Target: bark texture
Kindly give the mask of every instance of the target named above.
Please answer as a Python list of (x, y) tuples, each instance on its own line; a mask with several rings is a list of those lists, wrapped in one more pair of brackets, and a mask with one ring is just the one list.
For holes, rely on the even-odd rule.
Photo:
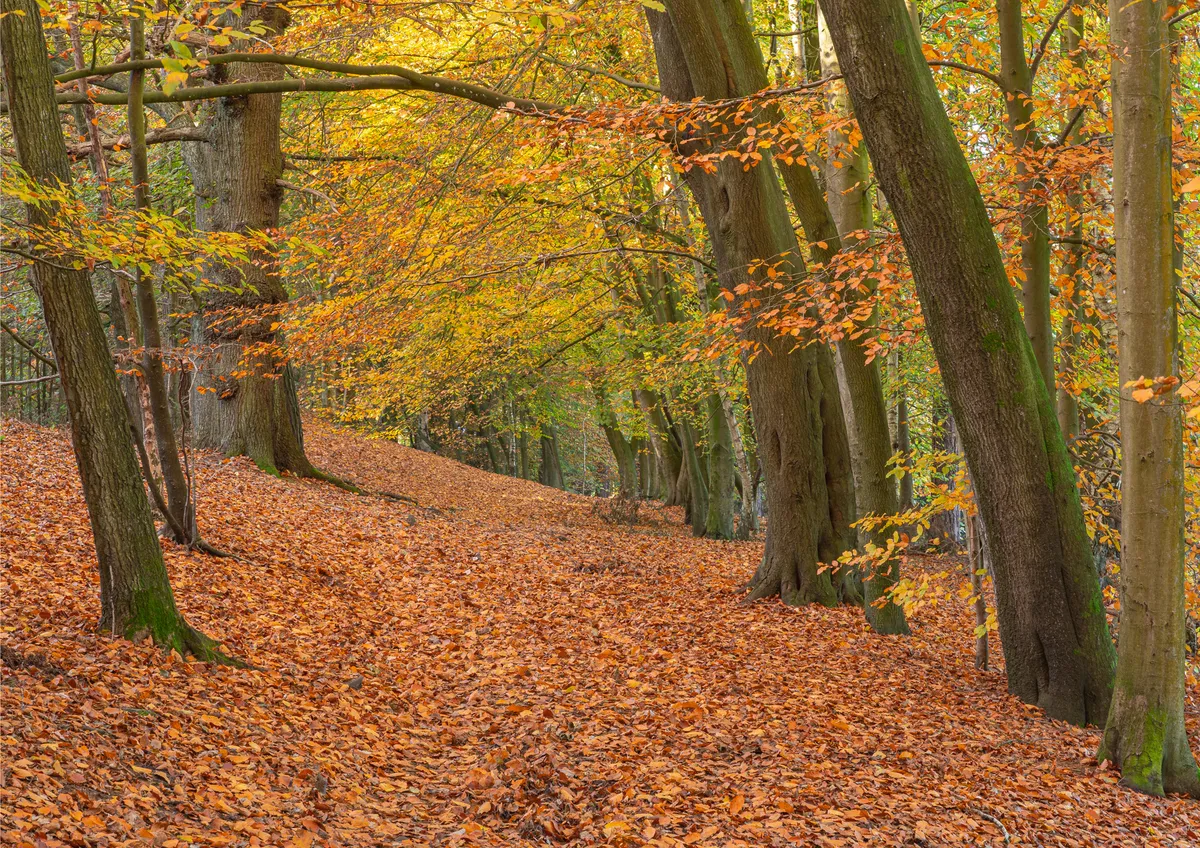
[[(828, 463), (829, 451), (848, 451), (831, 355), (819, 343), (799, 347), (748, 321), (742, 333), (756, 350), (745, 362), (759, 456), (766, 478), (769, 521), (763, 561), (751, 581), (750, 599), (780, 595), (787, 604), (836, 603), (839, 597), (828, 570), (819, 570), (819, 563), (832, 561), (850, 546), (854, 508), (848, 452)], [(684, 174), (703, 216), (713, 246), (721, 287), (732, 292), (743, 282), (754, 282), (749, 268), (758, 259), (775, 263), (784, 280), (798, 282), (807, 272), (768, 152), (760, 165), (746, 170), (740, 161), (723, 158), (712, 174), (693, 167)], [(762, 60), (740, 4), (731, 0), (676, 0), (667, 4), (667, 14), (648, 11), (663, 92), (672, 99), (683, 102), (698, 96), (714, 101), (754, 92), (765, 77)], [(738, 143), (737, 133), (724, 137), (714, 125), (686, 135), (676, 134), (671, 140), (684, 156)], [(743, 300), (735, 293), (734, 310)]]
[[(294, 376), (282, 357), (276, 324), (288, 299), (272, 252), (258, 252), (248, 263), (209, 265), (204, 272), (218, 288), (204, 296), (194, 333), (198, 343), (208, 346), (212, 352), (195, 382), (192, 400), (197, 445), (220, 449), (230, 456), (246, 455), (268, 473), (288, 472), (331, 480), (313, 467), (305, 455)], [(210, 143), (185, 143), (185, 156), (195, 185), (197, 223), (203, 230), (232, 232), (271, 231), (278, 226), (282, 192), (283, 159), (280, 146), (281, 94), (240, 95), (213, 100), (204, 113)], [(281, 65), (241, 62), (213, 66), (214, 82), (271, 80), (283, 78)], [(269, 1), (248, 9), (231, 23), (240, 29), (258, 20), (273, 33), (281, 33), (289, 21), (288, 12)]]
[(1122, 465), (1121, 583), (1122, 605), (1119, 658), (1112, 704), (1098, 758), (1118, 764), (1125, 785), (1146, 793), (1182, 792), (1200, 799), (1200, 772), (1189, 747), (1184, 722), (1185, 682), (1184, 454), (1181, 406), (1170, 395), (1137, 402), (1128, 383), (1143, 378), (1179, 376), (1171, 159), (1170, 51), (1166, 3), (1155, 0), (1130, 5), (1121, 0), (1110, 0), (1114, 128), (1113, 199), (1115, 218)]
[(893, 210), (913, 268), (917, 291), (977, 492), (995, 575), (997, 610), (1010, 691), (1026, 702), (1041, 705), (1050, 715), (1079, 724), (1100, 722), (1109, 710), (1115, 658), (1070, 459), (1007, 277), (983, 200), (947, 117), (902, 0), (825, 0), (824, 10), (879, 182)]
[[(38, 250), (39, 260), (31, 267), (31, 282), (41, 302), (69, 414), (72, 439), (93, 534), (100, 573), (101, 597), (100, 627), (128, 638), (152, 638), (156, 644), (209, 659), (220, 658), (212, 642), (190, 627), (177, 611), (133, 447), (129, 421), (86, 271), (68, 269), (61, 257)], [(18, 161), (34, 182), (48, 187), (71, 186), (70, 166), (56, 107), (39, 6), (34, 0), (0, 0), (0, 40), (5, 84)], [(28, 220), (36, 227), (50, 226), (57, 210), (49, 206), (28, 205)]]
[(1037, 177), (1035, 156), (1042, 145), (1032, 98), (1033, 72), (1026, 60), (1025, 35), (1021, 0), (997, 0), (1001, 61), (1000, 79), (1005, 83), (1004, 96), (1009, 131), (1017, 159), (1017, 185), (1021, 200), (1019, 211), (1021, 232), (1023, 319), (1040, 373), (1052, 396), (1055, 384), (1054, 345), (1051, 316), (1049, 232), (1046, 185)]
[[(854, 481), (856, 518), (895, 514), (899, 508), (895, 482), (887, 474), (891, 451), (886, 409), (878, 358), (869, 362), (863, 345), (873, 337), (874, 327), (860, 338), (845, 338), (836, 344), (836, 361)], [(816, 200), (807, 204), (812, 207), (805, 231), (816, 255), (827, 263), (840, 248), (867, 245), (873, 220), (869, 189), (869, 161), (865, 145), (853, 142), (848, 128), (831, 129), (828, 139), (830, 152), (825, 175), (829, 210), (824, 214)], [(875, 631), (890, 634), (910, 633), (902, 608), (888, 600), (888, 591), (899, 577), (899, 560), (893, 559), (887, 562), (874, 563), (862, 578), (865, 616)], [(824, 18), (818, 9), (818, 28), (822, 77), (840, 76), (842, 70)], [(829, 108), (834, 114), (851, 115), (849, 98), (843, 84), (834, 81), (829, 88)], [(885, 549), (890, 532), (858, 532), (860, 545)], [(793, 197), (803, 189), (802, 181), (793, 179), (789, 187)], [(825, 215), (832, 216), (834, 235)]]

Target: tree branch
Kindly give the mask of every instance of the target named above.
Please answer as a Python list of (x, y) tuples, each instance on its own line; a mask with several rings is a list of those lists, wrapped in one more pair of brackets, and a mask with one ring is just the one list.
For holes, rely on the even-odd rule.
[(581, 64), (571, 64), (545, 53), (539, 53), (539, 58), (565, 69), (578, 71), (607, 78), (628, 88), (658, 93), (662, 92), (659, 86), (630, 79), (624, 77), (609, 71), (589, 65)]
[(21, 380), (0, 382), (0, 386), (8, 387), (35, 384), (54, 380), (59, 378), (59, 374), (56, 372), (45, 376)]
[(42, 354), (30, 343), (25, 340), (6, 322), (0, 320), (0, 327), (18, 344), (25, 349), (39, 360), (52, 368), (57, 368), (55, 361)]
[(928, 65), (935, 67), (947, 67), (956, 69), (984, 77), (988, 79), (1000, 88), (1001, 92), (1006, 92), (1007, 88), (1002, 78), (996, 74), (985, 69), (957, 62), (945, 60), (929, 60)]
[[(162, 129), (147, 134), (145, 141), (147, 145), (184, 141), (206, 142), (210, 140), (208, 134), (202, 130), (192, 127)], [(102, 148), (110, 150), (131, 147), (132, 140), (128, 134), (118, 138), (102, 141)], [(68, 154), (75, 158), (91, 154), (92, 147), (90, 143), (68, 145)]]
[(336, 214), (339, 210), (337, 204), (329, 195), (312, 188), (297, 185), (282, 179), (277, 179), (275, 184), (280, 187), (300, 193), (311, 195), (327, 202)]
[[(486, 87), (421, 73), (398, 65), (361, 65), (327, 61), (286, 54), (260, 53), (227, 53), (202, 57), (201, 61), (210, 65), (237, 63), (275, 64), (352, 75), (358, 79), (296, 79), (182, 88), (169, 95), (159, 92), (147, 92), (144, 102), (174, 102), (249, 94), (300, 91), (354, 91), (378, 89), (423, 90), (469, 100), (491, 108), (533, 113), (561, 111), (560, 105), (533, 99), (513, 97)], [(55, 78), (57, 82), (68, 82), (83, 76), (104, 76), (141, 69), (162, 68), (162, 61), (149, 59), (95, 67), (64, 73)], [(95, 102), (107, 103), (106, 95), (94, 97)], [(58, 103), (77, 102), (59, 95)]]
[(1036, 77), (1037, 71), (1047, 49), (1050, 39), (1064, 17), (1070, 10), (1076, 0), (1065, 0), (1064, 5), (1050, 23), (1032, 57), (1029, 65), (1031, 81)]

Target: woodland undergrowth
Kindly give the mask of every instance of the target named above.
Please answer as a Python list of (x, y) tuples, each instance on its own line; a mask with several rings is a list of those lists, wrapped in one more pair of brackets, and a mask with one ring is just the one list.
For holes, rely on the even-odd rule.
[[(305, 443), (315, 464), (368, 490), (402, 492), (419, 504), (352, 493), (313, 481), (263, 475), (248, 462), (203, 455), (197, 461), (207, 539), (240, 559), (218, 559), (164, 543), (172, 584), (185, 617), (255, 668), (210, 667), (96, 632), (97, 567), (69, 442), (58, 432), (7, 423), (0, 448), (3, 515), (3, 762), (0, 766), (0, 840), (14, 845), (697, 845), (1200, 845), (1200, 809), (1187, 801), (1138, 797), (1094, 761), (1099, 734), (1052, 721), (1006, 694), (1003, 674), (973, 668), (973, 620), (964, 604), (944, 602), (916, 612), (911, 639), (872, 635), (858, 610), (742, 603), (740, 591), (761, 554), (759, 543), (693, 540), (678, 517), (631, 527), (605, 522), (591, 499), (476, 470), (449, 460), (311, 423)], [(961, 572), (961, 562), (930, 558), (928, 570)], [(1196, 737), (1200, 697), (1190, 692), (1188, 722)]]

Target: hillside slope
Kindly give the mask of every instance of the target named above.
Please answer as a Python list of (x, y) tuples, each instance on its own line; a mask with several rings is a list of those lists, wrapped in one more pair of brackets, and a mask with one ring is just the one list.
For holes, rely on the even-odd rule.
[(1149, 800), (1122, 789), (1092, 759), (1098, 735), (1049, 721), (1006, 695), (1003, 674), (973, 669), (971, 621), (958, 603), (925, 608), (915, 616), (912, 639), (876, 637), (857, 610), (741, 605), (738, 591), (762, 551), (758, 544), (697, 541), (661, 519), (632, 530), (604, 524), (588, 499), (477, 471), (444, 459), (314, 425), (307, 446), (317, 464), (370, 488), (415, 496), (422, 508), (312, 482), (268, 477), (244, 462), (199, 458), (200, 524), (207, 538), (246, 562), (166, 550), (177, 600), (190, 621), (262, 670), (210, 668), (96, 633), (98, 584), (90, 534), (69, 446), (60, 433), (5, 423), (2, 459), (4, 659), (0, 832), (8, 845), (405, 845), (409, 844), (898, 845), (1049, 845), (1200, 845), (1200, 808), (1179, 800)]

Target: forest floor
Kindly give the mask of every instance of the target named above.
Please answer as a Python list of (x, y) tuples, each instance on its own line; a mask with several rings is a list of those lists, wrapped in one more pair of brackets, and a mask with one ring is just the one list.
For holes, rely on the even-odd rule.
[[(200, 523), (207, 540), (247, 560), (217, 559), (164, 544), (176, 598), (190, 621), (262, 670), (208, 667), (97, 633), (98, 581), (90, 532), (70, 447), (62, 433), (6, 423), (0, 452), (3, 514), (3, 760), (0, 766), (0, 840), (16, 845), (547, 845), (1096, 845), (1200, 845), (1200, 804), (1135, 796), (1093, 760), (1099, 734), (1051, 721), (1007, 695), (1002, 673), (974, 670), (972, 620), (962, 601), (926, 607), (914, 615), (912, 638), (876, 637), (858, 610), (742, 605), (738, 589), (756, 565), (760, 544), (697, 541), (660, 511), (635, 529), (606, 525), (589, 499), (478, 471), (452, 461), (311, 424), (307, 448), (319, 466), (373, 489), (412, 494), (422, 506), (351, 494), (321, 483), (268, 477), (243, 461), (198, 458)], [(961, 563), (944, 558), (925, 565), (961, 583)], [(1200, 693), (1190, 692), (1189, 723), (1196, 741)]]

